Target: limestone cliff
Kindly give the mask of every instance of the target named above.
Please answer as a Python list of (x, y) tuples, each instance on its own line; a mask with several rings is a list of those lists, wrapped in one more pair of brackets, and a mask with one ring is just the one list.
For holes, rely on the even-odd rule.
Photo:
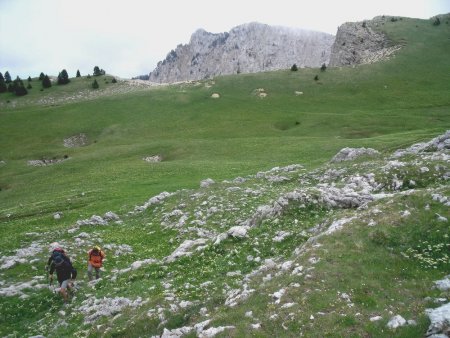
[(329, 65), (330, 67), (372, 63), (385, 59), (391, 56), (394, 52), (398, 50), (401, 46), (392, 45), (387, 36), (378, 30), (377, 27), (383, 24), (384, 20), (390, 20), (393, 18), (384, 16), (382, 17), (377, 17), (371, 20), (360, 22), (350, 22), (342, 24), (338, 29), (335, 41), (331, 49), (331, 53)]
[(192, 36), (188, 44), (178, 46), (167, 55), (166, 59), (158, 63), (157, 67), (148, 75), (151, 82), (167, 83), (190, 80), (197, 80), (225, 74), (250, 73), (290, 68), (294, 63), (299, 67), (319, 67), (324, 63), (328, 64), (330, 56), (331, 47), (334, 41), (334, 36), (326, 33), (280, 27), (276, 27), (258, 23), (250, 23), (235, 27), (229, 32), (214, 34), (201, 29), (197, 30)]

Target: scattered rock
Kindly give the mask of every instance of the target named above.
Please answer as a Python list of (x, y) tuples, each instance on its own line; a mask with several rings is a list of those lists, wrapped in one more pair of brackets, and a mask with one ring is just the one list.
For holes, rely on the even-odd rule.
[(84, 323), (89, 324), (93, 323), (101, 317), (111, 317), (120, 313), (124, 309), (128, 307), (135, 308), (147, 303), (139, 297), (137, 299), (133, 300), (124, 297), (106, 298), (98, 299), (94, 297), (91, 297), (82, 302), (81, 306), (76, 309), (76, 311), (84, 315)]
[(437, 289), (441, 290), (442, 291), (446, 291), (450, 290), (450, 275), (447, 275), (444, 279), (440, 280), (434, 282)]
[(234, 237), (237, 238), (243, 238), (247, 237), (247, 233), (249, 229), (249, 227), (245, 226), (233, 226), (235, 227), (231, 227), (227, 232), (228, 236)]
[(217, 99), (220, 98), (220, 94), (218, 93), (213, 93), (211, 96), (211, 98)]
[(387, 327), (391, 329), (395, 329), (399, 327), (403, 326), (407, 324), (406, 320), (401, 316), (399, 315), (395, 315), (397, 316), (392, 317), (387, 324)]
[(366, 148), (362, 147), (364, 148), (344, 148), (337, 153), (332, 159), (331, 162), (335, 162), (350, 161), (362, 156), (374, 156), (379, 154), (380, 153), (376, 150), (371, 148)]
[(88, 140), (87, 136), (84, 133), (80, 133), (72, 136), (66, 139), (64, 139), (64, 147), (70, 148), (81, 147), (88, 145)]
[(209, 178), (208, 179), (202, 180), (200, 183), (200, 187), (202, 188), (206, 188), (213, 184), (215, 184), (215, 181), (213, 179)]
[(438, 308), (434, 309), (427, 309), (425, 312), (428, 316), (431, 322), (426, 334), (427, 337), (441, 337), (437, 335), (442, 335), (442, 337), (450, 337), (450, 302)]
[(163, 160), (161, 155), (155, 155), (153, 156), (144, 157), (143, 159), (144, 161), (150, 163), (157, 163), (162, 161)]
[(417, 154), (423, 152), (431, 152), (444, 150), (446, 149), (450, 149), (450, 130), (447, 130), (446, 133), (435, 138), (428, 142), (421, 143), (417, 143), (408, 148), (404, 149), (400, 149), (396, 151), (393, 155), (394, 159), (408, 154)]
[(27, 163), (30, 166), (35, 166), (35, 167), (52, 165), (55, 164), (60, 163), (70, 158), (68, 157), (61, 159), (53, 158), (55, 159), (50, 159), (32, 160), (28, 160)]

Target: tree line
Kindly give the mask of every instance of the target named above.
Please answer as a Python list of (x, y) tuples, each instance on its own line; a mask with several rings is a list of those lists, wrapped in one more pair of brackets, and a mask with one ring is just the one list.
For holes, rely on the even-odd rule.
[[(33, 89), (32, 83), (32, 79), (29, 75), (26, 86), (23, 80), (18, 76), (13, 81), (9, 71), (6, 71), (4, 75), (0, 72), (0, 93), (8, 92), (13, 93), (17, 96), (23, 96), (28, 94), (28, 90)], [(41, 90), (52, 87), (52, 82), (49, 76), (41, 72), (39, 76), (38, 80), (42, 87)], [(57, 85), (65, 85), (71, 82), (67, 71), (64, 69), (59, 73), (56, 81)], [(93, 70), (93, 76), (105, 75), (106, 73), (104, 70), (97, 66), (95, 66)], [(95, 89), (100, 88), (96, 79), (90, 86)], [(76, 78), (81, 77), (81, 74), (79, 70), (76, 71)], [(112, 78), (112, 84), (117, 82), (115, 78)], [(90, 75), (88, 74), (87, 78), (89, 79)]]

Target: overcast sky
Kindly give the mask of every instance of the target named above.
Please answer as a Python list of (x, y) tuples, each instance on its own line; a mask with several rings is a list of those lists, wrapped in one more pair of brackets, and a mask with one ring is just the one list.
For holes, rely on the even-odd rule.
[(169, 51), (179, 44), (186, 44), (195, 30), (201, 28), (214, 33), (225, 32), (238, 25), (254, 21), (274, 25), (302, 28), (335, 34), (339, 25), (348, 21), (361, 21), (379, 15), (392, 15), (427, 19), (435, 15), (450, 12), (450, 0), (378, 0), (374, 1), (354, 0), (273, 0), (228, 0), (222, 1), (204, 0), (0, 0), (0, 72), (8, 71), (14, 79), (18, 75), (22, 78), (38, 76), (42, 72), (51, 75), (56, 75), (65, 68), (71, 78), (79, 68), (82, 75), (92, 74), (94, 66), (98, 66), (110, 74), (126, 78), (149, 73), (156, 67), (157, 62), (164, 59)]

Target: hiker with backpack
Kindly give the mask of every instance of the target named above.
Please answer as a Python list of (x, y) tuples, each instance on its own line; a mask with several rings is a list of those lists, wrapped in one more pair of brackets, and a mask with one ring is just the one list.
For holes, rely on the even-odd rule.
[(50, 256), (48, 267), (49, 267), (49, 271), (50, 285), (53, 281), (53, 273), (56, 271), (57, 278), (60, 286), (60, 292), (62, 296), (65, 303), (69, 302), (68, 301), (68, 289), (72, 288), (73, 286), (72, 280), (76, 279), (77, 274), (77, 270), (73, 266), (69, 258), (62, 249), (60, 250), (54, 250), (51, 257)]
[(52, 263), (56, 257), (60, 256), (64, 259), (70, 260), (63, 249), (60, 247), (55, 247), (52, 251), (52, 253), (49, 258), (46, 267), (45, 265), (45, 270), (48, 272)]
[(95, 246), (90, 250), (88, 252), (88, 275), (89, 281), (92, 281), (93, 277), (93, 271), (95, 268), (96, 278), (97, 279), (101, 278), (100, 277), (100, 270), (102, 266), (103, 262), (104, 257), (105, 259), (105, 254), (101, 249), (99, 246)]

